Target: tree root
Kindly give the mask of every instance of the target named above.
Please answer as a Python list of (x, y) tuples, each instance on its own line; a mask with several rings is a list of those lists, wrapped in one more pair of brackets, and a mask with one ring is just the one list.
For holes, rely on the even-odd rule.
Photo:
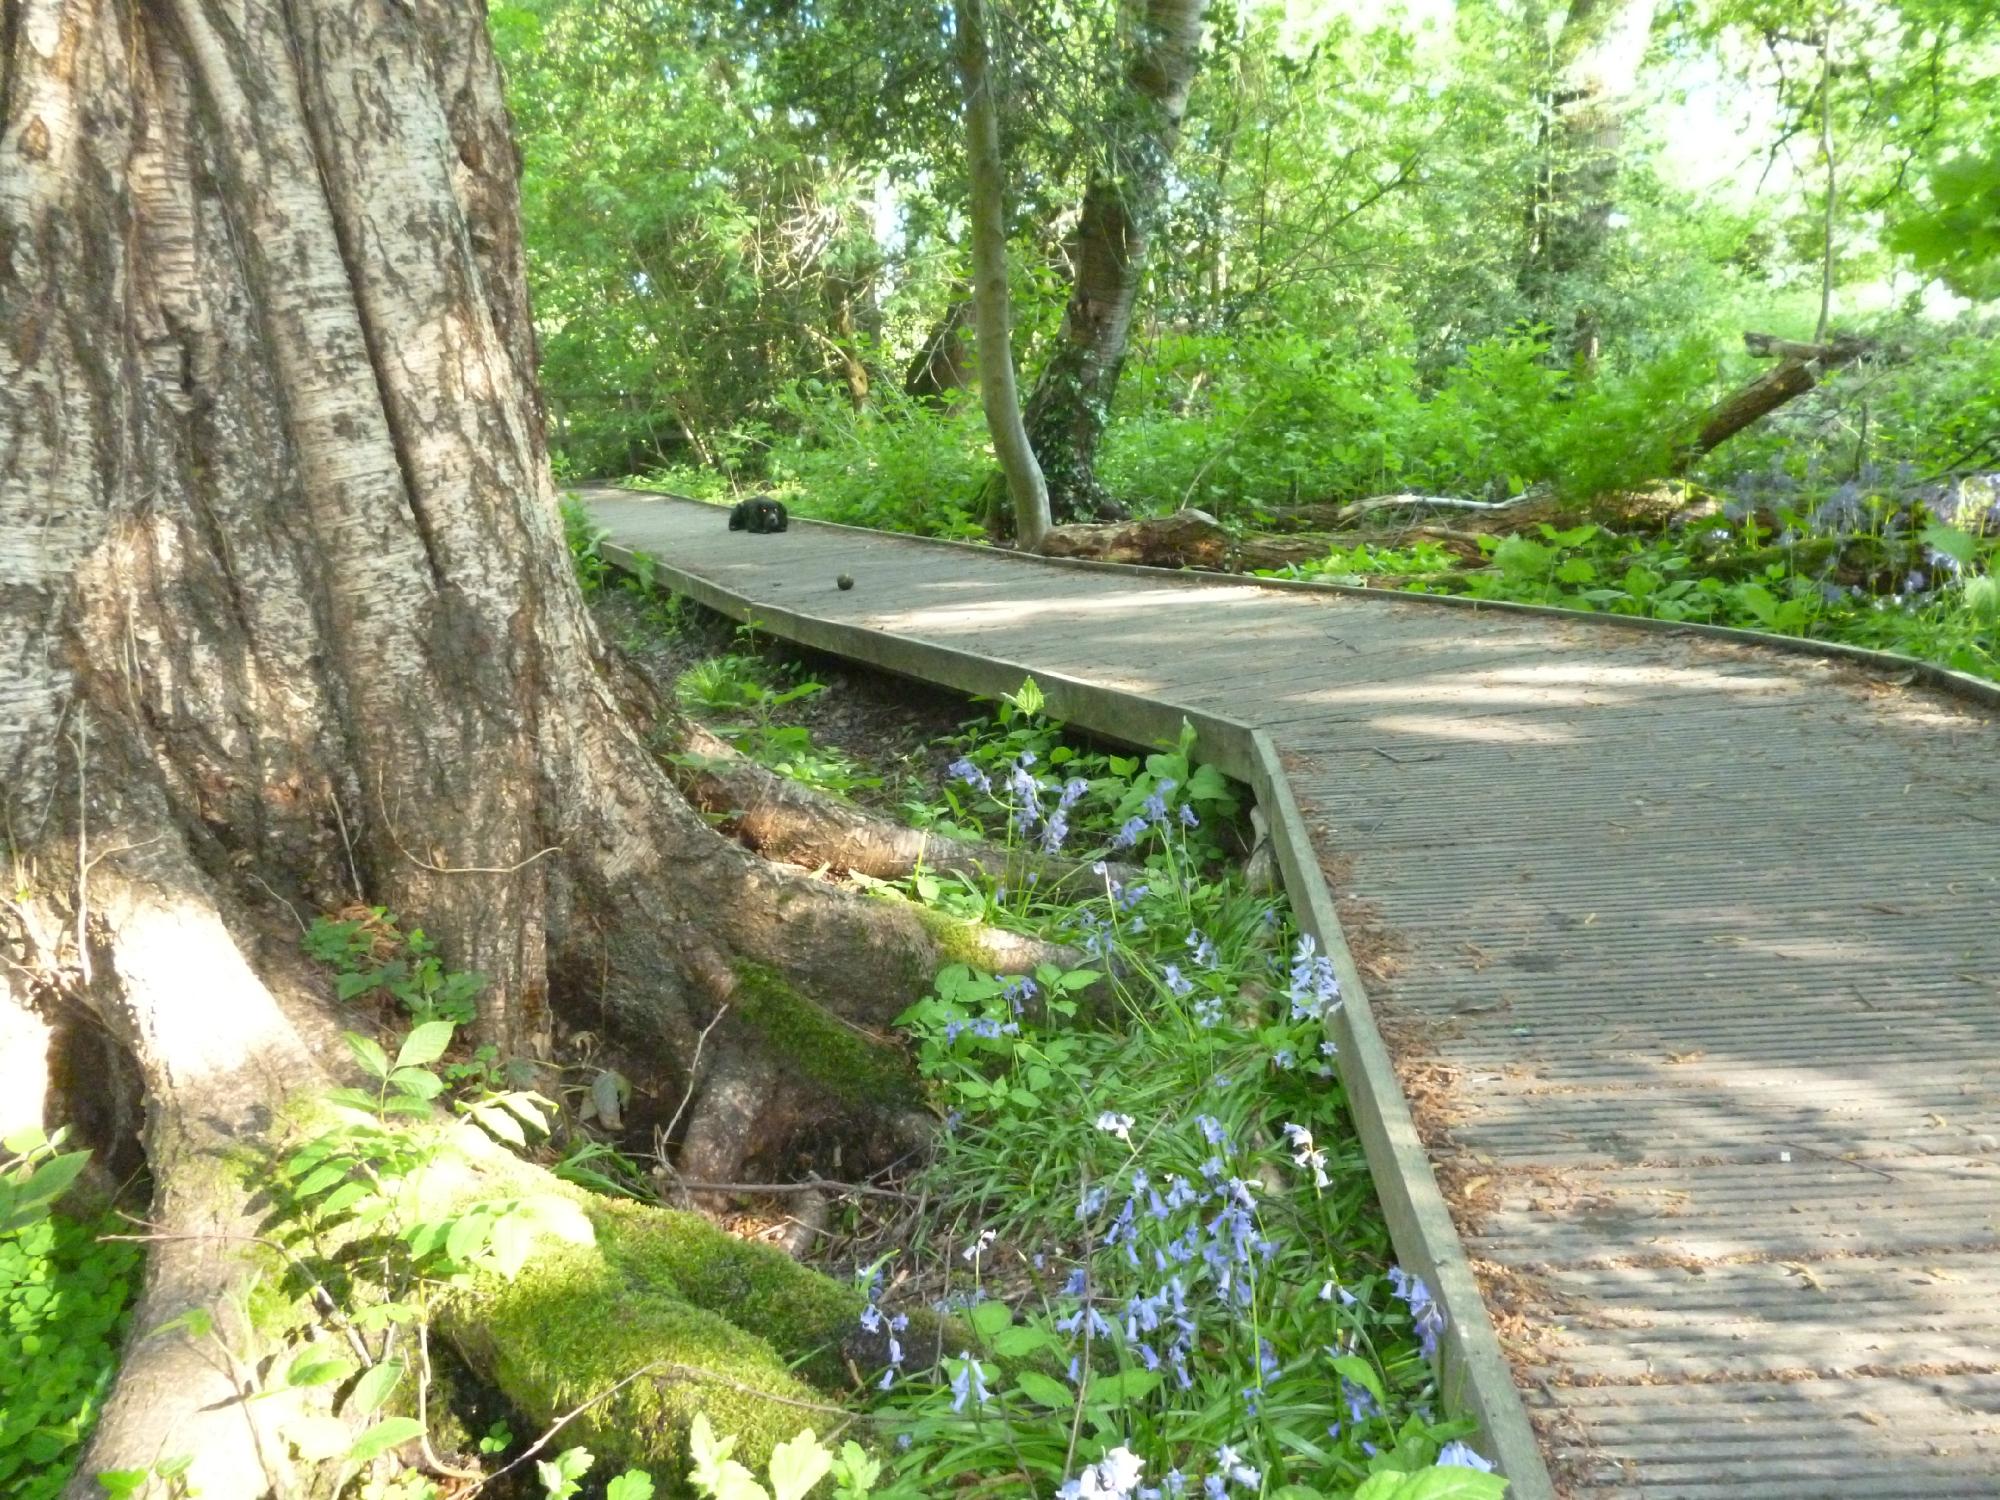
[[(884, 880), (902, 879), (921, 870), (1015, 883), (1032, 878), (1043, 890), (1101, 886), (1104, 878), (1087, 863), (1053, 859), (977, 839), (958, 839), (915, 828), (825, 794), (762, 767), (698, 723), (668, 715), (661, 724), (673, 751), (667, 766), (669, 776), (697, 807), (726, 819), (725, 829), (749, 848), (770, 858), (806, 867), (853, 872)], [(1105, 875), (1122, 883), (1138, 876), (1134, 867), (1107, 862)]]

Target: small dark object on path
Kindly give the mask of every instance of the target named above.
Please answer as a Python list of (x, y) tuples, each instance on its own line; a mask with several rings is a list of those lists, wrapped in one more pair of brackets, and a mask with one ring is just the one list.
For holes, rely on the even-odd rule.
[(760, 496), (739, 502), (731, 507), (728, 528), (733, 531), (747, 531), (753, 534), (783, 533), (788, 527), (788, 512), (783, 504), (767, 496)]
[(846, 573), (841, 573), (836, 580), (837, 589), (844, 591), (852, 589), (854, 585), (854, 579)]

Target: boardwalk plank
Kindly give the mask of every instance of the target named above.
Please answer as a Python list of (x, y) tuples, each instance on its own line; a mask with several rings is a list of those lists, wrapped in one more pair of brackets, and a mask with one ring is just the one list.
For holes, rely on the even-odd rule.
[[(1401, 1066), (1423, 1076), (1417, 1118), (1513, 1345), (1514, 1365), (1559, 1489), (1665, 1498), (2000, 1495), (2000, 737), (1995, 710), (1844, 659), (1506, 612), (1054, 566), (801, 524), (781, 540), (730, 536), (713, 510), (600, 495), (591, 504), (617, 538), (741, 599), (1130, 692), (1226, 718), (1272, 735)], [(842, 594), (821, 581), (843, 568), (867, 584)]]

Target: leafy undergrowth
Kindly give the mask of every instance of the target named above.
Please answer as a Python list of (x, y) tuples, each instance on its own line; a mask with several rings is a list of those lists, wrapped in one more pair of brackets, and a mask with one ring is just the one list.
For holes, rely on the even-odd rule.
[(1335, 547), (1318, 560), (1263, 575), (1371, 585), (1745, 628), (1897, 651), (1979, 676), (2000, 680), (2000, 540), (1939, 522), (1813, 539), (1796, 530), (1777, 543), (1752, 520), (1645, 535), (1619, 535), (1591, 524), (1560, 530), (1545, 523), (1533, 533), (1478, 538), (1487, 566), (1470, 568), (1436, 542), (1418, 541), (1406, 548)]
[(874, 1372), (873, 1413), (894, 1442), (888, 1469), (913, 1494), (978, 1483), (998, 1492), (1069, 1495), (1497, 1496), (1503, 1488), (1436, 1409), (1431, 1364), (1442, 1316), (1422, 1282), (1396, 1268), (1337, 1075), (1326, 1023), (1342, 1002), (1330, 961), (1292, 928), (1283, 899), (1251, 893), (1229, 859), (1240, 790), (1180, 747), (1137, 758), (1072, 747), (1043, 716), (1032, 684), (969, 732), (938, 811), (998, 838), (1051, 853), (1084, 849), (1144, 870), (1121, 883), (1106, 868), (1096, 893), (1078, 901), (917, 877), (911, 892), (952, 912), (1062, 937), (1090, 956), (1090, 968), (1003, 980), (955, 965), (903, 1019), (948, 1128), (919, 1183), (928, 1208), (903, 1244), (881, 1246), (862, 1275), (872, 1298), (863, 1320), (889, 1319), (911, 1294), (961, 1312), (976, 1337), (927, 1375), (928, 1350)]
[[(863, 1325), (902, 1334), (905, 1312), (923, 1306), (962, 1314), (960, 1347), (890, 1348), (892, 1363), (862, 1372), (880, 1495), (924, 1496), (961, 1490), (1048, 1495), (1495, 1496), (1504, 1488), (1437, 1405), (1431, 1362), (1442, 1314), (1421, 1282), (1397, 1268), (1338, 1077), (1326, 1023), (1342, 1002), (1330, 962), (1293, 924), (1282, 897), (1250, 891), (1242, 874), (1244, 791), (1179, 745), (1139, 756), (1069, 737), (1030, 682), (946, 741), (943, 779), (904, 766), (888, 788), (911, 823), (1104, 866), (1093, 886), (1062, 893), (918, 873), (889, 893), (948, 913), (1059, 939), (1086, 956), (1087, 967), (1005, 980), (955, 964), (901, 1021), (944, 1128), (934, 1159), (913, 1178), (874, 1183), (907, 1195), (846, 1199), (817, 1256), (830, 1274), (858, 1276), (869, 1297)], [(878, 780), (856, 762), (819, 775), (810, 741), (768, 734), (771, 718), (819, 690), (783, 665), (739, 647), (682, 669), (676, 690), (684, 709), (717, 719), (746, 754), (835, 793)]]
[(49, 1205), (82, 1165), (84, 1153), (60, 1153), (35, 1130), (9, 1139), (0, 1161), (0, 1491), (19, 1500), (50, 1500), (63, 1492), (113, 1381), (129, 1305), (136, 1290), (142, 1255), (134, 1243), (100, 1238), (119, 1227), (115, 1220), (87, 1222), (49, 1212)]

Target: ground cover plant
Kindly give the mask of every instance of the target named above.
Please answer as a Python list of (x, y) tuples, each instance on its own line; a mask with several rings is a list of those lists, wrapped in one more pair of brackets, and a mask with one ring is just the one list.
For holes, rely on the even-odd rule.
[(124, 1225), (112, 1214), (77, 1218), (55, 1207), (88, 1160), (88, 1151), (65, 1150), (63, 1136), (29, 1128), (0, 1142), (0, 1487), (19, 1500), (53, 1500), (66, 1486), (113, 1378), (141, 1258), (139, 1246), (115, 1236)]
[(1912, 516), (1884, 503), (1863, 514), (1875, 524), (1851, 531), (1808, 528), (1795, 519), (1775, 534), (1752, 517), (1738, 521), (1716, 516), (1659, 533), (1621, 534), (1590, 523), (1562, 529), (1546, 522), (1529, 532), (1477, 536), (1481, 567), (1421, 540), (1408, 548), (1333, 547), (1323, 559), (1266, 571), (1267, 575), (1378, 586), (1729, 626), (1897, 651), (1978, 676), (2000, 679), (2000, 536)]
[[(864, 1289), (860, 1327), (886, 1337), (881, 1363), (863, 1371), (880, 1494), (931, 1494), (973, 1482), (1016, 1493), (1380, 1495), (1496, 1495), (1501, 1489), (1435, 1404), (1430, 1364), (1441, 1316), (1422, 1284), (1396, 1267), (1344, 1106), (1325, 1023), (1341, 1002), (1328, 959), (1292, 927), (1282, 897), (1244, 883), (1243, 791), (1180, 745), (1138, 755), (1077, 740), (1048, 718), (1032, 681), (944, 742), (948, 763), (904, 776), (893, 788), (909, 821), (1020, 853), (1100, 862), (1082, 890), (1044, 891), (1033, 876), (978, 880), (922, 872), (881, 886), (886, 896), (1064, 941), (1079, 963), (1008, 979), (956, 964), (899, 1020), (944, 1127), (929, 1166), (892, 1184), (925, 1202), (921, 1215), (872, 1215), (866, 1197), (846, 1204), (815, 1261)], [(679, 673), (682, 706), (723, 722), (786, 679), (784, 665), (731, 648)], [(907, 1321), (913, 1309), (956, 1314), (959, 1347), (920, 1346)], [(712, 1494), (732, 1492), (711, 1462)], [(745, 752), (780, 766), (752, 740)]]

